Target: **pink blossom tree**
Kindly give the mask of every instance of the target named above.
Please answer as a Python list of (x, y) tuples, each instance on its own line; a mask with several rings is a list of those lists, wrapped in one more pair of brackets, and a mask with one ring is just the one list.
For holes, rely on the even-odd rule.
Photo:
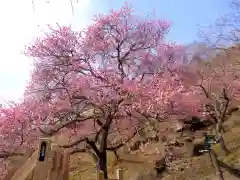
[(1, 163), (0, 168), (0, 178), (4, 177), (9, 169), (8, 166), (9, 163), (8, 158), (14, 156), (24, 156), (25, 152), (32, 149), (36, 149), (36, 141), (40, 134), (36, 130), (33, 123), (31, 121), (33, 115), (28, 107), (23, 103), (10, 102), (4, 106), (2, 105), (0, 109), (0, 159)]
[[(169, 23), (153, 18), (139, 18), (133, 15), (133, 10), (127, 4), (118, 11), (112, 10), (108, 15), (99, 15), (95, 17), (94, 23), (82, 31), (73, 31), (70, 26), (53, 28), (49, 25), (49, 32), (46, 32), (44, 37), (35, 39), (33, 43), (26, 48), (26, 54), (34, 61), (34, 69), (31, 76), (31, 81), (26, 90), (24, 104), (28, 111), (26, 115), (22, 111), (17, 118), (21, 121), (7, 117), (6, 112), (3, 116), (3, 126), (9, 129), (1, 128), (1, 135), (5, 130), (9, 132), (24, 123), (29, 125), (23, 128), (35, 135), (30, 138), (35, 140), (40, 135), (50, 135), (64, 134), (68, 139), (68, 143), (59, 145), (71, 149), (71, 153), (78, 152), (84, 152), (88, 149), (92, 150), (98, 159), (97, 167), (104, 172), (104, 176), (107, 180), (107, 151), (115, 151), (146, 127), (141, 126), (142, 122), (133, 115), (137, 113), (147, 115), (156, 114), (161, 117), (172, 110), (171, 103), (185, 91), (181, 80), (175, 72), (177, 65), (176, 61), (181, 48), (173, 44), (168, 44), (165, 39), (170, 27)], [(21, 132), (17, 132), (18, 142), (21, 146)], [(13, 109), (19, 111), (25, 109), (17, 106)]]
[[(195, 101), (195, 107), (198, 107), (199, 111), (199, 115), (206, 116), (214, 120), (215, 124), (216, 135), (220, 141), (221, 149), (228, 155), (229, 151), (225, 144), (223, 137), (223, 123), (229, 119), (234, 111), (239, 110), (236, 107), (236, 101), (238, 101), (240, 97), (240, 88), (239, 77), (240, 75), (239, 66), (236, 54), (232, 52), (226, 52), (222, 51), (216, 56), (209, 60), (193, 61), (187, 66), (183, 67), (179, 75), (182, 74), (182, 81), (185, 82), (185, 88), (188, 84), (190, 90), (195, 93), (188, 98), (193, 101), (191, 102)], [(181, 102), (182, 106), (180, 107), (184, 108), (184, 104), (188, 107), (190, 105), (188, 101), (184, 103), (185, 99)]]

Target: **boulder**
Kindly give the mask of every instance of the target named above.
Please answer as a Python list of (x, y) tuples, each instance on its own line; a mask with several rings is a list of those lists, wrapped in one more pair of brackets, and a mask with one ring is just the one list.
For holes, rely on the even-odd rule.
[(175, 142), (170, 142), (170, 143), (166, 145), (168, 146), (181, 147), (185, 146), (184, 145), (184, 143), (177, 141), (173, 141)]
[(156, 173), (158, 176), (162, 174), (166, 169), (167, 167), (165, 159), (165, 157), (163, 157), (155, 161), (155, 167)]
[(191, 117), (190, 117), (183, 119), (180, 120), (183, 124), (182, 128), (177, 129), (177, 131), (175, 132), (179, 132), (188, 131), (195, 132), (201, 130), (202, 130), (214, 124), (213, 123), (210, 119), (200, 119), (199, 117), (193, 116)]
[(204, 150), (204, 144), (195, 144), (193, 145), (192, 156), (200, 156), (204, 154), (206, 152), (201, 151)]
[(150, 169), (147, 171), (143, 172), (139, 172), (131, 179), (134, 180), (159, 180), (163, 177), (163, 173), (166, 169), (167, 165), (166, 167), (165, 157), (162, 157), (157, 160), (155, 160), (154, 165), (154, 169)]
[(205, 150), (204, 139), (204, 138), (200, 139), (197, 139), (193, 141), (193, 146), (192, 151), (191, 155), (192, 153), (192, 156), (200, 156), (206, 153), (204, 150)]
[(186, 137), (185, 136), (184, 141), (189, 143), (192, 142), (193, 142), (194, 138), (190, 137)]
[(142, 143), (140, 140), (135, 141), (130, 147), (130, 150), (133, 151), (135, 151), (139, 149)]

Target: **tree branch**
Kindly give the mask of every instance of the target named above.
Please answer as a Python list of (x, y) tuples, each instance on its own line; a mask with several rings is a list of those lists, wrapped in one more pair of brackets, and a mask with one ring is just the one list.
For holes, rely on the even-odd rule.
[[(73, 142), (73, 143), (66, 145), (59, 146), (65, 148), (71, 148), (77, 145), (82, 142), (86, 142), (93, 150), (96, 154), (98, 156), (100, 155), (99, 151), (94, 141), (89, 140), (89, 138), (85, 137), (84, 137), (80, 138), (80, 139)], [(77, 148), (73, 149), (71, 153), (74, 154), (72, 153), (82, 152), (86, 152), (87, 147), (86, 149), (86, 147), (81, 149)]]
[(226, 114), (230, 101), (229, 96), (228, 98), (226, 90), (227, 89), (223, 88), (223, 93), (222, 91), (223, 97), (225, 100), (224, 106), (222, 111), (220, 115), (220, 121), (224, 121), (224, 119), (226, 115)]
[(87, 138), (86, 141), (87, 144), (91, 146), (91, 147), (98, 157), (100, 156), (100, 153), (94, 141), (92, 141)]
[(78, 148), (74, 148), (69, 151), (69, 152), (71, 155), (76, 153), (80, 153), (87, 152), (87, 148), (81, 148), (83, 149)]
[(227, 170), (229, 173), (236, 177), (240, 178), (240, 169), (235, 168), (230, 166), (223, 162), (219, 160), (218, 161), (220, 166)]
[(14, 156), (24, 156), (24, 153), (18, 152), (8, 152), (2, 151), (4, 152), (0, 152), (0, 158), (8, 158)]
[(80, 139), (75, 141), (70, 144), (66, 145), (61, 145), (60, 147), (66, 148), (70, 148), (75, 146), (82, 142), (86, 141), (88, 139), (85, 137), (84, 137), (80, 138)]
[(54, 128), (46, 130), (46, 129), (39, 128), (40, 132), (46, 135), (51, 136), (55, 133), (56, 133), (63, 128), (70, 125), (80, 121), (82, 122), (87, 120), (95, 118), (92, 116), (88, 117), (78, 116), (81, 117), (80, 119), (77, 117), (76, 119), (69, 121), (65, 121), (64, 123), (57, 125)]
[(111, 151), (115, 151), (125, 145), (138, 134), (138, 132), (143, 130), (149, 125), (145, 125), (145, 126), (138, 130), (134, 130), (136, 131), (131, 135), (133, 136), (131, 136), (125, 141), (117, 145), (109, 147), (107, 147), (107, 150)]

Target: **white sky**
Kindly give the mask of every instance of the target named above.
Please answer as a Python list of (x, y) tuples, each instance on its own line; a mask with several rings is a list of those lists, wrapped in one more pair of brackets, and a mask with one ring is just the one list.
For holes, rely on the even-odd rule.
[(90, 20), (91, 0), (78, 0), (78, 3), (74, 2), (74, 16), (72, 12), (70, 0), (50, 0), (50, 4), (43, 0), (34, 0), (35, 13), (33, 9), (32, 0), (0, 0), (0, 51), (1, 55), (0, 62), (0, 103), (4, 100), (15, 100), (20, 99), (29, 76), (30, 61), (21, 54), (25, 44), (30, 41), (32, 37), (39, 34), (40, 26), (42, 29), (45, 24), (55, 24), (57, 21), (61, 24), (72, 24), (75, 28), (84, 27)]

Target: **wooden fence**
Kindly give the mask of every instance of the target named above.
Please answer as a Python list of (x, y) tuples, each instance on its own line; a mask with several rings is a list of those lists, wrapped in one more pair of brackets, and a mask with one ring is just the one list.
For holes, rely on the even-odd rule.
[[(45, 138), (41, 138), (40, 140), (39, 147), (25, 163), (22, 167), (19, 168), (16, 172), (11, 175), (8, 174), (4, 180), (68, 180), (69, 178), (69, 166), (70, 154), (65, 151), (63, 150), (65, 149), (58, 148), (52, 144), (50, 139)], [(120, 168), (117, 171), (117, 178), (115, 179), (108, 179), (111, 180), (123, 180), (123, 172)], [(96, 176), (96, 180), (104, 180), (104, 176), (102, 171), (97, 171)]]

